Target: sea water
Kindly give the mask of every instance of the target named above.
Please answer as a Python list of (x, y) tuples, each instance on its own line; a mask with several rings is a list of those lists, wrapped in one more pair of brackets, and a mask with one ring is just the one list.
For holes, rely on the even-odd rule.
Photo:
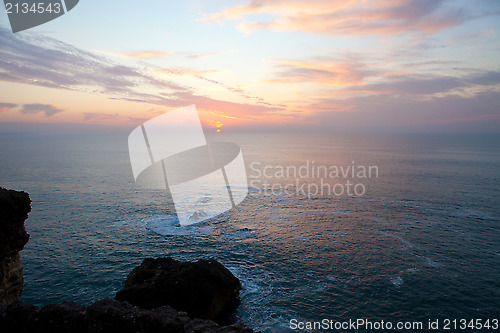
[[(128, 273), (146, 257), (166, 256), (181, 260), (218, 259), (242, 281), (241, 302), (237, 313), (241, 321), (253, 329), (272, 332), (289, 330), (291, 321), (350, 320), (364, 318), (376, 321), (420, 321), (468, 318), (498, 318), (500, 303), (500, 141), (495, 135), (323, 134), (271, 133), (219, 134), (208, 139), (239, 143), (242, 151), (250, 186), (247, 198), (234, 209), (203, 223), (180, 228), (164, 191), (139, 189), (134, 182), (127, 150), (127, 133), (119, 131), (111, 134), (67, 134), (5, 133), (0, 136), (0, 186), (29, 192), (33, 208), (25, 225), (31, 237), (21, 255), (26, 283), (21, 300), (41, 306), (54, 302), (73, 301), (86, 305), (103, 298), (112, 298), (123, 285)], [(312, 168), (346, 170), (377, 166), (370, 177), (323, 175), (312, 175)], [(358, 193), (339, 193), (347, 181), (358, 186)], [(315, 190), (326, 183), (337, 188), (336, 193)]]

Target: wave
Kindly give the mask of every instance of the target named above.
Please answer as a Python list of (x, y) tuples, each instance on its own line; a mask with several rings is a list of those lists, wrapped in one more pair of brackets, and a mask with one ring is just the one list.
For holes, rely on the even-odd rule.
[(185, 226), (181, 226), (178, 219), (176, 215), (154, 215), (145, 219), (140, 220), (145, 223), (145, 227), (149, 230), (161, 235), (166, 236), (182, 236), (193, 235), (208, 234), (212, 233), (214, 229), (210, 226), (205, 223), (201, 223)]

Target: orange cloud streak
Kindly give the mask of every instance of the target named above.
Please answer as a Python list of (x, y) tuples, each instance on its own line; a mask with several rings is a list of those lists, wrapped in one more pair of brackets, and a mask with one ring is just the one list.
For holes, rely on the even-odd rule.
[(361, 62), (336, 62), (332, 60), (326, 61), (306, 61), (284, 60), (279, 62), (278, 67), (283, 68), (283, 70), (275, 73), (277, 77), (263, 81), (263, 83), (272, 84), (302, 83), (309, 82), (331, 86), (345, 86), (360, 85), (366, 77), (374, 75), (376, 71), (367, 69), (367, 65)]
[(292, 1), (274, 0), (264, 1), (254, 0), (245, 5), (236, 6), (210, 16), (204, 21), (208, 23), (239, 19), (250, 15), (265, 14), (272, 16), (272, 20), (259, 20), (242, 22), (239, 26), (242, 30), (248, 33), (258, 29), (267, 29), (277, 31), (299, 31), (322, 34), (345, 35), (392, 35), (410, 31), (416, 31), (426, 33), (433, 33), (459, 24), (464, 18), (459, 11), (449, 11), (445, 13), (437, 13), (442, 1), (438, 1), (385, 0), (336, 1), (314, 0), (310, 1), (300, 0)]
[(115, 52), (103, 50), (95, 50), (95, 52), (96, 52), (110, 56), (121, 58), (130, 59), (145, 59), (162, 58), (167, 56), (173, 53), (174, 52), (168, 51), (148, 51), (126, 52)]
[(218, 74), (224, 72), (221, 70), (201, 70), (182, 68), (177, 68), (171, 67), (169, 68), (164, 68), (156, 70), (155, 69), (152, 73), (157, 75), (164, 76), (195, 76), (213, 74)]

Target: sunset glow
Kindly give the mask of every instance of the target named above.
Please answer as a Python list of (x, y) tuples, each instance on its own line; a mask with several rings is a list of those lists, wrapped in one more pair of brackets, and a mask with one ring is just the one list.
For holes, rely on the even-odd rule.
[(281, 332), (499, 332), (500, 289), (500, 0), (187, 0), (183, 1), (5, 0), (0, 19), (0, 332)]
[(148, 2), (154, 12), (139, 3), (123, 3), (111, 30), (105, 14), (114, 10), (114, 5), (87, 0), (66, 16), (30, 30), (14, 34), (9, 29), (7, 16), (3, 13), (0, 20), (1, 63), (0, 68), (0, 122), (86, 123), (130, 127), (165, 111), (196, 103), (204, 125), (213, 128), (286, 128), (362, 130), (450, 130), (499, 131), (500, 64), (498, 59), (500, 6), (496, 2), (380, 0), (376, 1), (273, 1), (212, 2), (192, 1), (180, 3)]

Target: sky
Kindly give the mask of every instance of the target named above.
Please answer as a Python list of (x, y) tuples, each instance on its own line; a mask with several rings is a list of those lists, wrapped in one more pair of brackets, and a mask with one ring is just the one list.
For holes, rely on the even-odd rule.
[(500, 0), (461, 1), (431, 0), (308, 0), (257, 0), (117, 1), (82, 0), (73, 10), (50, 22), (22, 32), (12, 33), (7, 15), (3, 9), (0, 14), (0, 123), (61, 124), (105, 125), (131, 128), (164, 112), (195, 103), (205, 128), (215, 130), (273, 130), (431, 132), (500, 132)]

